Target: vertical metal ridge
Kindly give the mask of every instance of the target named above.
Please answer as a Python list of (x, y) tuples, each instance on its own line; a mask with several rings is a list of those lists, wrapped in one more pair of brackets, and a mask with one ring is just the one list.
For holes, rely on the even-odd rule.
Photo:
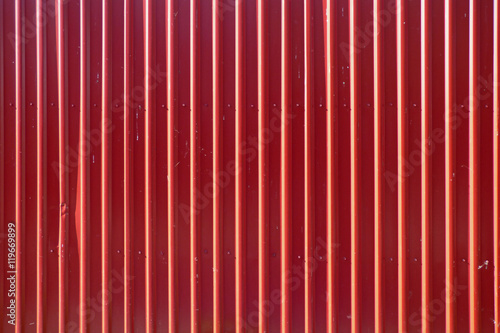
[(64, 23), (65, 19), (64, 14), (64, 0), (57, 0), (56, 32), (57, 54), (58, 90), (59, 145), (58, 149), (59, 165), (59, 219), (59, 235), (58, 248), (59, 256), (58, 267), (59, 293), (58, 297), (59, 327), (60, 332), (65, 331), (67, 300), (67, 269), (66, 265), (67, 261), (66, 255), (67, 235), (68, 226), (67, 221), (69, 213), (69, 209), (67, 205), (68, 196), (67, 189), (66, 154), (66, 139), (67, 135), (66, 120), (67, 113), (66, 102), (66, 79), (65, 40)]
[(145, 239), (146, 255), (145, 276), (146, 280), (145, 284), (146, 292), (146, 325), (145, 329), (147, 333), (156, 331), (156, 296), (155, 273), (155, 212), (154, 165), (154, 156), (155, 152), (154, 141), (154, 104), (153, 79), (152, 77), (154, 69), (153, 46), (154, 40), (153, 7), (154, 3), (153, 0), (144, 0), (144, 53), (145, 97)]
[(374, 213), (375, 220), (374, 237), (374, 262), (375, 276), (374, 295), (375, 301), (374, 305), (375, 313), (375, 332), (380, 333), (384, 332), (384, 325), (383, 262), (384, 245), (383, 241), (384, 227), (384, 204), (383, 200), (384, 194), (384, 185), (383, 172), (384, 164), (383, 160), (384, 156), (383, 125), (383, 108), (382, 104), (383, 92), (383, 86), (382, 77), (383, 73), (382, 46), (382, 32), (383, 26), (379, 16), (383, 8), (382, 0), (374, 0), (374, 103), (374, 153), (375, 171), (374, 178), (375, 182)]
[(358, 106), (359, 96), (357, 43), (357, 14), (358, 0), (349, 0), (349, 28), (350, 48), (349, 52), (350, 56), (350, 122), (350, 160), (351, 174), (350, 178), (351, 192), (351, 321), (351, 333), (358, 333), (360, 330), (360, 306), (359, 291), (360, 287), (359, 260), (359, 175), (359, 126), (358, 122), (359, 114)]
[(494, 313), (495, 333), (500, 333), (500, 252), (500, 155), (500, 65), (499, 61), (500, 57), (500, 0), (494, 0), (494, 13), (493, 22), (494, 26), (493, 37), (493, 80), (494, 84), (493, 89), (494, 108), (493, 125), (493, 193), (493, 225), (494, 273)]
[[(102, 114), (101, 125), (102, 141), (101, 152), (102, 156), (101, 173), (101, 212), (102, 262), (102, 328), (104, 332), (110, 331), (111, 295), (109, 291), (111, 258), (110, 257), (110, 238), (111, 220), (110, 216), (111, 194), (110, 156), (111, 152), (111, 134), (109, 130), (112, 120), (110, 110), (110, 104), (111, 94), (110, 90), (111, 80), (111, 47), (110, 43), (111, 31), (110, 23), (111, 4), (109, 0), (102, 0)], [(82, 331), (85, 328), (81, 327)]]
[(221, 170), (222, 158), (222, 117), (223, 113), (222, 106), (222, 64), (221, 41), (222, 37), (221, 30), (221, 19), (222, 13), (220, 8), (224, 5), (218, 0), (213, 0), (212, 5), (212, 53), (213, 115), (212, 132), (213, 146), (213, 322), (214, 332), (223, 331), (223, 303), (222, 244), (222, 230), (223, 226), (222, 205), (222, 194), (221, 185), (219, 181), (219, 174)]
[(397, 78), (398, 88), (397, 92), (398, 98), (398, 115), (397, 119), (398, 127), (397, 133), (398, 141), (398, 326), (399, 332), (406, 332), (408, 315), (407, 310), (407, 260), (406, 256), (407, 250), (406, 232), (407, 214), (407, 182), (406, 175), (407, 145), (407, 102), (406, 89), (407, 85), (406, 58), (406, 7), (405, 0), (397, 0), (397, 10)]
[(286, 333), (291, 331), (291, 291), (289, 282), (291, 271), (291, 226), (292, 222), (291, 215), (291, 144), (291, 102), (290, 93), (291, 89), (290, 78), (291, 67), (290, 62), (291, 56), (290, 37), (290, 0), (281, 0), (281, 4), (282, 8), (281, 13), (281, 105), (282, 109), (281, 120), (281, 196), (281, 227), (280, 225), (281, 250), (281, 332)]
[(431, 49), (430, 51), (431, 39), (430, 27), (431, 21), (431, 16), (430, 0), (422, 0), (421, 5), (421, 96), (422, 110), (421, 133), (422, 150), (421, 153), (422, 162), (421, 177), (421, 210), (422, 256), (422, 271), (421, 275), (422, 297), (422, 333), (431, 333), (431, 322), (430, 309), (431, 297), (431, 267), (432, 263), (431, 242), (431, 198), (432, 194), (431, 183), (431, 151), (432, 153), (431, 126)]
[[(198, 136), (200, 105), (199, 55), (199, 0), (190, 0), (190, 103), (191, 107), (190, 128), (190, 217), (190, 274), (190, 295), (191, 303), (190, 326), (191, 332), (198, 332), (200, 317), (199, 313), (200, 303), (200, 288), (198, 288), (200, 271), (199, 258), (199, 223), (197, 202), (198, 198), (199, 174), (199, 145)], [(236, 253), (237, 261), (239, 258), (238, 252)], [(238, 321), (238, 314), (236, 318)]]
[(244, 324), (246, 317), (246, 268), (245, 264), (246, 260), (246, 187), (245, 179), (246, 169), (245, 156), (243, 148), (246, 134), (245, 127), (246, 123), (245, 119), (246, 113), (246, 61), (245, 54), (246, 50), (245, 37), (245, 2), (236, 0), (235, 5), (236, 14), (235, 35), (235, 72), (236, 96), (235, 121), (236, 125), (235, 132), (235, 152), (236, 162), (235, 197), (235, 254), (236, 258), (235, 277), (235, 304), (236, 332), (241, 333), (245, 332)]
[(124, 331), (128, 333), (133, 332), (134, 324), (134, 314), (133, 283), (132, 279), (133, 271), (133, 260), (134, 256), (133, 251), (133, 191), (132, 186), (133, 182), (132, 178), (133, 168), (133, 153), (132, 149), (133, 145), (133, 128), (132, 124), (133, 118), (133, 110), (132, 97), (133, 89), (132, 84), (133, 38), (133, 22), (132, 18), (133, 4), (133, 0), (125, 0), (124, 3), (124, 104), (124, 307)]
[(15, 177), (15, 194), (16, 198), (15, 209), (16, 228), (15, 239), (16, 244), (15, 277), (15, 300), (16, 306), (15, 333), (21, 333), (23, 329), (23, 322), (24, 318), (23, 307), (24, 292), (23, 283), (23, 260), (24, 255), (23, 251), (24, 219), (24, 165), (23, 151), (24, 141), (24, 107), (23, 102), (24, 88), (23, 65), (24, 58), (22, 37), (23, 39), (23, 7), (22, 0), (15, 0), (15, 90), (16, 94), (15, 98), (16, 102), (15, 123), (15, 164), (16, 168)]
[(87, 324), (86, 325), (87, 317), (87, 257), (87, 197), (87, 130), (88, 109), (87, 88), (87, 1), (81, 0), (80, 5), (80, 134), (79, 143), (80, 189), (80, 222), (79, 231), (80, 239), (79, 260), (80, 270), (79, 311), (79, 320), (80, 332), (86, 332)]
[(335, 104), (335, 100), (337, 93), (335, 81), (336, 53), (334, 50), (336, 46), (336, 1), (332, 0), (326, 0), (326, 41), (325, 46), (326, 58), (326, 72), (327, 112), (326, 116), (327, 154), (327, 203), (326, 207), (327, 211), (327, 290), (327, 333), (336, 333), (338, 330), (338, 253), (337, 249), (338, 235), (338, 209), (337, 200), (338, 196), (337, 177), (337, 161), (335, 158), (335, 152), (337, 129), (336, 118), (337, 120), (337, 109)]
[(258, 291), (259, 325), (259, 332), (263, 333), (268, 331), (269, 321), (266, 311), (264, 311), (265, 304), (269, 297), (269, 257), (268, 259), (269, 246), (268, 242), (269, 234), (268, 197), (269, 190), (268, 177), (268, 148), (265, 137), (265, 133), (268, 127), (269, 118), (268, 107), (268, 39), (267, 35), (268, 31), (268, 15), (267, 11), (268, 5), (267, 0), (257, 0), (257, 52), (258, 106), (258, 214), (259, 218), (258, 225), (258, 242), (259, 246), (258, 261), (259, 268), (258, 277), (259, 282)]
[(304, 229), (305, 274), (305, 332), (314, 332), (315, 311), (314, 296), (314, 278), (313, 274), (314, 256), (314, 225), (315, 221), (314, 216), (314, 180), (313, 147), (314, 133), (313, 106), (313, 83), (312, 50), (313, 44), (311, 34), (312, 34), (311, 17), (313, 15), (310, 0), (304, 0), (304, 79), (305, 117), (304, 146), (305, 150), (304, 154), (305, 162), (305, 185), (304, 202), (305, 212)]
[(479, 131), (479, 101), (477, 97), (479, 94), (477, 85), (479, 70), (479, 47), (478, 36), (479, 25), (478, 18), (479, 14), (476, 0), (470, 0), (469, 3), (469, 107), (469, 212), (468, 220), (469, 224), (469, 284), (468, 288), (469, 292), (469, 331), (475, 333), (480, 332), (480, 286), (478, 264), (479, 259), (478, 255), (479, 239)]
[(168, 0), (166, 8), (167, 24), (166, 37), (167, 35), (167, 72), (168, 76), (167, 81), (167, 134), (168, 138), (167, 143), (168, 147), (167, 152), (168, 184), (167, 192), (168, 202), (167, 206), (168, 220), (168, 320), (169, 332), (177, 332), (178, 323), (177, 292), (177, 257), (176, 234), (177, 219), (176, 208), (176, 195), (175, 190), (177, 177), (175, 168), (176, 158), (176, 142), (175, 125), (177, 108), (176, 107), (176, 96), (177, 90), (176, 83), (175, 48), (176, 48), (175, 41), (175, 25), (174, 0)]
[(453, 135), (454, 99), (454, 91), (453, 72), (454, 68), (453, 55), (453, 0), (445, 0), (445, 20), (444, 24), (445, 30), (445, 55), (444, 59), (445, 67), (445, 183), (445, 282), (446, 286), (445, 297), (446, 311), (445, 309), (446, 332), (449, 333), (455, 332), (456, 319), (455, 321), (456, 312), (453, 287), (455, 275), (454, 268), (455, 252), (455, 227), (454, 223), (455, 215), (453, 204), (454, 200), (454, 147)]
[[(36, 56), (37, 62), (36, 66), (37, 72), (37, 80), (36, 84), (37, 94), (37, 177), (37, 242), (37, 256), (36, 263), (37, 267), (36, 306), (37, 310), (36, 319), (36, 331), (39, 333), (44, 332), (46, 312), (45, 306), (46, 302), (45, 297), (47, 276), (46, 278), (46, 273), (45, 254), (46, 256), (45, 245), (46, 232), (45, 223), (45, 202), (44, 197), (46, 180), (45, 175), (45, 163), (46, 159), (45, 150), (45, 114), (46, 110), (45, 95), (46, 82), (44, 45), (45, 43), (45, 31), (43, 23), (44, 8), (42, 0), (36, 0)], [(0, 128), (2, 132), (4, 128)]]

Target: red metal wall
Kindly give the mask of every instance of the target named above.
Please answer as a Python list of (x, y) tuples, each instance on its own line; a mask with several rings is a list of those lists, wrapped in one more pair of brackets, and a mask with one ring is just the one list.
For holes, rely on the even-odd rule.
[[(0, 332), (195, 332), (500, 332), (499, 266), (499, 0), (243, 0), (0, 0), (0, 277)], [(15, 300), (15, 327), (8, 307)]]

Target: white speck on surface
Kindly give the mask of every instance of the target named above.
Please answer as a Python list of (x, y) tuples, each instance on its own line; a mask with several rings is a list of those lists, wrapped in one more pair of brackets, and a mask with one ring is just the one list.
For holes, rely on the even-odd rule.
[(482, 269), (484, 267), (486, 269), (488, 268), (489, 260), (485, 260), (483, 264), (479, 266), (478, 265), (478, 269)]

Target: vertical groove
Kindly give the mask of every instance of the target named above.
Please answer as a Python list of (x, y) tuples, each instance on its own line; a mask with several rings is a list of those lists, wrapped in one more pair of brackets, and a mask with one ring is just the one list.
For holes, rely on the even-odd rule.
[(177, 332), (177, 320), (178, 316), (177, 301), (177, 290), (176, 267), (177, 263), (176, 238), (176, 227), (177, 225), (175, 188), (176, 184), (175, 157), (176, 159), (175, 148), (176, 137), (175, 130), (176, 108), (175, 102), (177, 92), (175, 78), (176, 73), (175, 62), (175, 25), (174, 0), (167, 0), (167, 29), (166, 33), (167, 37), (167, 71), (168, 75), (167, 88), (167, 125), (168, 147), (167, 151), (168, 185), (167, 191), (168, 191), (168, 259), (168, 317), (169, 332)]
[[(45, 232), (45, 218), (44, 214), (45, 210), (44, 191), (45, 181), (44, 174), (45, 153), (44, 149), (45, 139), (44, 119), (45, 109), (45, 68), (44, 43), (45, 37), (44, 33), (43, 18), (44, 9), (42, 0), (36, 0), (36, 34), (37, 84), (37, 286), (36, 309), (37, 307), (36, 324), (36, 331), (40, 333), (44, 331), (46, 310), (45, 309), (45, 286), (46, 282), (45, 271)], [(4, 131), (1, 127), (0, 131)]]
[(422, 273), (421, 277), (422, 293), (422, 333), (431, 333), (431, 318), (429, 313), (431, 298), (431, 265), (432, 261), (431, 244), (431, 198), (432, 194), (431, 185), (431, 150), (432, 152), (431, 127), (431, 57), (430, 49), (431, 41), (430, 27), (431, 19), (430, 0), (422, 0), (421, 5), (421, 96), (422, 110), (421, 133), (421, 141), (423, 145), (421, 153), (422, 162), (421, 179), (421, 199), (422, 211), (421, 220), (422, 248)]
[(350, 129), (350, 147), (351, 183), (351, 316), (352, 320), (351, 329), (351, 333), (358, 333), (360, 330), (360, 322), (359, 289), (360, 285), (359, 266), (359, 218), (358, 214), (359, 210), (359, 144), (358, 119), (359, 115), (358, 104), (359, 93), (358, 91), (359, 85), (358, 78), (357, 33), (357, 10), (358, 0), (349, 0), (349, 16), (350, 60), (350, 106), (351, 110)]
[(446, 308), (445, 312), (446, 330), (447, 333), (455, 332), (455, 305), (453, 288), (455, 275), (454, 268), (455, 252), (455, 240), (454, 209), (453, 205), (454, 201), (454, 156), (453, 125), (454, 109), (453, 105), (454, 101), (454, 85), (453, 72), (454, 68), (453, 55), (453, 17), (454, 13), (453, 6), (453, 0), (445, 0), (445, 57), (444, 61), (445, 65), (445, 183), (445, 282), (446, 286), (445, 299)]
[(384, 148), (383, 139), (383, 112), (382, 101), (384, 88), (382, 78), (383, 73), (382, 52), (382, 33), (383, 25), (380, 21), (381, 17), (379, 16), (383, 9), (382, 0), (374, 0), (374, 100), (374, 146), (375, 172), (374, 176), (375, 182), (374, 215), (375, 219), (374, 238), (374, 258), (375, 280), (374, 291), (375, 301), (374, 305), (375, 311), (375, 332), (380, 333), (384, 332), (384, 311), (383, 278), (383, 258), (384, 204), (383, 200), (384, 192), (383, 167), (383, 152)]
[(146, 258), (145, 273), (146, 281), (145, 285), (146, 289), (146, 333), (155, 332), (156, 324), (156, 306), (155, 265), (155, 211), (154, 170), (154, 123), (154, 90), (152, 74), (154, 69), (153, 46), (154, 41), (153, 30), (154, 26), (153, 21), (153, 0), (144, 0), (144, 53), (145, 97), (145, 221), (145, 234)]
[(102, 0), (102, 63), (102, 117), (101, 121), (102, 145), (101, 152), (102, 156), (101, 175), (101, 194), (102, 252), (102, 324), (103, 332), (108, 332), (110, 328), (111, 296), (109, 292), (110, 274), (110, 266), (111, 262), (110, 255), (110, 233), (111, 225), (110, 211), (111, 192), (110, 187), (111, 179), (110, 172), (111, 134), (108, 129), (111, 128), (110, 99), (111, 71), (111, 53), (110, 38), (111, 33), (110, 20), (111, 5), (109, 0)]
[(291, 331), (291, 293), (289, 280), (291, 273), (291, 196), (291, 154), (290, 150), (291, 144), (291, 103), (290, 92), (291, 88), (290, 79), (291, 66), (290, 65), (291, 54), (290, 41), (290, 0), (281, 0), (282, 5), (281, 32), (281, 103), (282, 107), (281, 124), (281, 227), (281, 290), (281, 333), (287, 333)]
[(500, 241), (500, 169), (499, 165), (500, 143), (500, 66), (499, 62), (500, 56), (500, 5), (499, 0), (494, 0), (494, 15), (493, 22), (494, 26), (493, 37), (494, 39), (493, 44), (494, 48), (493, 57), (494, 107), (493, 128), (493, 187), (494, 191), (493, 196), (493, 205), (494, 209), (493, 216), (493, 228), (494, 234), (493, 238), (494, 256), (494, 313), (495, 333), (500, 333), (500, 249), (499, 245)]
[(327, 333), (336, 333), (338, 330), (338, 251), (337, 253), (338, 231), (337, 180), (337, 162), (335, 158), (336, 134), (336, 119), (337, 111), (335, 100), (337, 93), (335, 79), (335, 57), (336, 53), (334, 50), (336, 46), (336, 1), (332, 0), (326, 0), (326, 56), (325, 58), (326, 62), (327, 120), (327, 147), (327, 225)]
[(398, 226), (398, 324), (399, 332), (407, 332), (407, 261), (406, 255), (407, 251), (406, 231), (407, 215), (407, 183), (406, 174), (407, 144), (407, 136), (406, 79), (406, 24), (406, 7), (405, 0), (397, 0), (397, 77), (398, 89), (397, 93), (398, 97), (398, 117), (397, 121), (398, 125)]
[(87, 92), (87, 6), (86, 1), (82, 0), (80, 4), (80, 154), (79, 158), (80, 172), (80, 228), (79, 232), (80, 236), (80, 251), (79, 255), (80, 263), (80, 303), (79, 310), (80, 332), (86, 332), (87, 324), (86, 325), (87, 311), (87, 255), (87, 176), (87, 144), (87, 123), (88, 115)]
[(58, 89), (59, 127), (59, 201), (60, 205), (59, 224), (59, 241), (58, 245), (59, 257), (58, 270), (59, 288), (58, 302), (59, 310), (59, 332), (65, 331), (66, 314), (67, 288), (66, 280), (67, 276), (66, 260), (67, 223), (69, 212), (67, 205), (68, 196), (67, 189), (66, 154), (66, 136), (67, 132), (66, 123), (66, 62), (65, 57), (64, 4), (64, 0), (57, 0), (56, 34), (57, 46)]
[[(199, 175), (199, 170), (198, 127), (200, 106), (199, 97), (200, 86), (199, 77), (199, 22), (198, 18), (199, 12), (199, 0), (191, 0), (190, 11), (190, 103), (191, 107), (190, 128), (190, 203), (190, 215), (191, 219), (190, 230), (190, 250), (191, 254), (190, 263), (190, 272), (191, 322), (190, 327), (192, 332), (199, 332), (199, 325), (200, 291), (198, 287), (199, 273), (199, 228), (197, 203), (198, 197)], [(236, 253), (237, 261), (239, 257)], [(239, 288), (236, 288), (237, 293)]]
[(24, 192), (23, 183), (23, 173), (24, 169), (23, 164), (23, 123), (24, 117), (23, 113), (24, 109), (23, 100), (24, 91), (23, 72), (23, 41), (22, 43), (23, 33), (22, 25), (23, 15), (22, 0), (15, 0), (15, 7), (15, 84), (16, 98), (15, 129), (15, 163), (16, 167), (15, 180), (15, 188), (16, 202), (15, 207), (16, 231), (15, 238), (16, 242), (15, 283), (16, 287), (15, 296), (16, 308), (15, 333), (21, 333), (23, 328), (23, 301), (24, 297), (23, 292), (23, 272), (22, 268), (23, 258), (23, 249), (24, 245), (22, 241), (24, 232), (23, 223), (24, 216), (23, 211)]
[(222, 118), (222, 79), (221, 75), (222, 67), (221, 40), (222, 36), (221, 31), (221, 17), (223, 13), (220, 12), (222, 5), (219, 0), (213, 0), (212, 15), (212, 39), (213, 101), (213, 131), (212, 135), (213, 139), (213, 310), (214, 332), (219, 332), (223, 330), (223, 306), (222, 302), (223, 298), (222, 283), (222, 228), (223, 224), (222, 215), (222, 191), (220, 187), (219, 176), (222, 160), (222, 126), (221, 122)]
[(480, 332), (480, 290), (478, 264), (479, 230), (479, 134), (479, 101), (477, 97), (479, 95), (477, 83), (479, 58), (478, 59), (479, 47), (478, 36), (479, 25), (478, 18), (479, 14), (476, 0), (470, 0), (469, 5), (469, 100), (469, 202), (469, 284), (468, 288), (469, 292), (469, 331), (475, 333)]
[(315, 315), (314, 310), (315, 306), (314, 301), (314, 278), (313, 274), (314, 258), (314, 186), (313, 144), (314, 136), (313, 103), (313, 77), (312, 56), (311, 51), (313, 46), (312, 43), (312, 31), (311, 18), (312, 14), (311, 1), (304, 0), (304, 58), (305, 66), (304, 70), (305, 92), (305, 154), (305, 199), (304, 203), (305, 207), (305, 223), (304, 221), (305, 245), (305, 332), (314, 332), (314, 327)]
[(258, 255), (259, 275), (258, 299), (259, 317), (259, 332), (263, 333), (268, 331), (268, 318), (264, 309), (268, 298), (269, 286), (268, 275), (269, 271), (268, 244), (269, 233), (268, 206), (268, 148), (266, 142), (265, 133), (268, 127), (268, 37), (268, 27), (267, 0), (257, 0), (257, 40), (258, 94), (258, 214), (259, 218), (258, 225), (258, 237), (259, 251)]
[(132, 170), (133, 166), (132, 147), (133, 143), (132, 134), (133, 129), (132, 124), (132, 111), (133, 107), (132, 102), (132, 79), (133, 43), (132, 0), (125, 0), (124, 3), (124, 103), (124, 202), (124, 299), (124, 331), (128, 333), (132, 333), (134, 325), (133, 321), (134, 315), (133, 308), (133, 283), (132, 279), (133, 271), (133, 209)]
[(246, 201), (245, 177), (246, 169), (244, 149), (245, 135), (246, 96), (245, 45), (245, 3), (242, 1), (235, 1), (236, 17), (236, 35), (235, 46), (236, 58), (235, 67), (236, 97), (235, 124), (236, 122), (235, 135), (236, 176), (235, 183), (235, 246), (236, 265), (235, 280), (235, 304), (236, 332), (241, 333), (245, 332), (244, 324), (246, 316), (246, 269), (245, 265), (246, 255), (246, 221), (245, 217), (246, 209), (245, 205)]

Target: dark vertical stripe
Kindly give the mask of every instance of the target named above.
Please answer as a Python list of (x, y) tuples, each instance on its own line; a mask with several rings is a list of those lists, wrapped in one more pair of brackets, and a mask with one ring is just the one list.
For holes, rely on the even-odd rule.
[(479, 137), (479, 101), (477, 96), (479, 96), (478, 85), (479, 63), (479, 47), (478, 38), (479, 22), (478, 20), (479, 16), (477, 0), (469, 0), (469, 115), (469, 218), (469, 279), (469, 331), (473, 333), (478, 333), (480, 330), (480, 292), (478, 263), (479, 261), (478, 253), (479, 243)]
[[(45, 71), (45, 56), (44, 52), (45, 34), (43, 23), (44, 8), (42, 0), (36, 0), (36, 48), (37, 70), (37, 80), (36, 84), (37, 94), (37, 193), (37, 266), (37, 297), (36, 306), (37, 310), (36, 321), (36, 329), (38, 333), (44, 332), (46, 311), (45, 305), (46, 275), (45, 254), (45, 240), (46, 236), (45, 229), (45, 185), (46, 181), (45, 174), (45, 163), (46, 159), (45, 150), (45, 114), (46, 110), (45, 97), (45, 84), (46, 80)], [(0, 132), (4, 129), (0, 127)]]
[(191, 332), (199, 332), (200, 287), (198, 289), (200, 271), (199, 262), (199, 257), (200, 253), (199, 248), (199, 223), (197, 202), (198, 198), (199, 174), (199, 145), (198, 136), (200, 104), (199, 57), (199, 0), (191, 0), (190, 11), (190, 103), (191, 107), (190, 128), (190, 176), (191, 180), (190, 187), (190, 217), (191, 221), (190, 230), (190, 267), (191, 319)]
[(326, 142), (327, 161), (327, 258), (327, 333), (336, 333), (338, 330), (339, 311), (338, 306), (338, 245), (338, 207), (337, 203), (338, 197), (337, 168), (338, 164), (335, 155), (335, 151), (337, 136), (337, 105), (336, 107), (337, 86), (335, 82), (336, 68), (336, 53), (335, 49), (337, 40), (336, 33), (336, 1), (332, 0), (326, 0), (326, 33), (325, 54), (326, 66), (327, 118), (327, 144)]
[(423, 145), (421, 153), (422, 162), (421, 179), (422, 231), (422, 273), (421, 277), (422, 293), (422, 333), (431, 333), (431, 327), (430, 306), (431, 298), (431, 268), (432, 264), (431, 243), (431, 199), (432, 195), (431, 184), (431, 150), (432, 141), (430, 136), (431, 130), (431, 49), (430, 51), (431, 39), (430, 29), (431, 19), (430, 0), (422, 0), (421, 5), (421, 91), (422, 111), (421, 134), (421, 141)]
[(268, 300), (269, 286), (269, 257), (268, 259), (269, 246), (268, 242), (269, 236), (268, 195), (269, 190), (268, 177), (268, 147), (266, 142), (265, 135), (269, 123), (268, 104), (268, 16), (267, 10), (268, 8), (267, 0), (257, 0), (257, 51), (258, 107), (258, 214), (259, 218), (258, 223), (258, 237), (259, 251), (258, 255), (259, 271), (258, 275), (259, 285), (258, 297), (259, 317), (259, 332), (263, 333), (268, 331), (269, 321), (265, 310), (264, 312), (265, 305)]
[(380, 21), (383, 8), (382, 0), (374, 0), (374, 100), (374, 144), (375, 192), (374, 205), (375, 209), (374, 214), (375, 219), (374, 236), (374, 244), (375, 248), (374, 257), (375, 281), (374, 290), (375, 304), (374, 302), (375, 314), (375, 332), (380, 333), (384, 332), (384, 306), (383, 283), (383, 258), (384, 211), (384, 204), (383, 200), (384, 190), (383, 167), (384, 152), (383, 129), (383, 110), (382, 101), (384, 88), (382, 78), (383, 71), (382, 44), (382, 37), (383, 23)]
[(133, 89), (132, 82), (133, 78), (132, 74), (133, 48), (133, 41), (132, 0), (125, 0), (124, 5), (124, 105), (124, 205), (124, 289), (124, 331), (129, 333), (133, 331), (134, 323), (134, 315), (133, 282), (132, 277), (134, 273), (133, 266), (133, 195), (132, 183), (133, 155), (132, 149), (133, 143), (133, 129), (132, 125), (133, 117), (132, 110), (133, 112), (132, 97)]
[(246, 167), (244, 150), (245, 136), (246, 97), (245, 54), (246, 49), (245, 45), (245, 2), (241, 1), (235, 1), (236, 17), (235, 51), (236, 55), (235, 69), (236, 95), (235, 121), (236, 125), (235, 132), (235, 146), (236, 168), (235, 191), (235, 254), (236, 258), (235, 285), (235, 305), (236, 331), (240, 333), (246, 332), (244, 325), (246, 317), (246, 273), (245, 269), (246, 255), (246, 220), (245, 216), (246, 210), (246, 195), (245, 181)]
[(86, 332), (87, 324), (87, 288), (88, 284), (87, 265), (87, 229), (87, 171), (87, 122), (89, 117), (88, 112), (88, 100), (87, 89), (88, 85), (87, 74), (87, 1), (81, 0), (80, 5), (80, 99), (80, 149), (79, 153), (80, 179), (80, 228), (79, 232), (80, 236), (80, 249), (79, 253), (80, 265), (80, 290), (79, 319), (81, 332)]
[(67, 308), (67, 286), (66, 282), (67, 278), (66, 256), (67, 242), (67, 232), (68, 228), (67, 221), (69, 217), (67, 185), (66, 158), (67, 135), (66, 120), (67, 113), (66, 106), (66, 69), (65, 48), (64, 17), (64, 0), (57, 0), (56, 31), (57, 55), (58, 88), (59, 120), (59, 202), (60, 206), (59, 213), (59, 241), (58, 245), (59, 259), (58, 265), (59, 293), (58, 297), (59, 315), (59, 331), (64, 331), (65, 327)]
[(153, 31), (154, 25), (153, 18), (154, 14), (153, 9), (153, 0), (144, 0), (144, 51), (145, 99), (145, 228), (146, 264), (145, 268), (146, 286), (146, 333), (155, 332), (156, 328), (156, 296), (155, 273), (155, 195), (154, 186), (155, 182), (154, 169), (154, 156), (155, 152), (154, 141), (154, 115), (155, 111), (154, 106), (153, 80), (152, 76), (155, 67), (153, 54), (154, 50), (153, 46), (154, 40)]
[(214, 332), (218, 332), (223, 330), (223, 306), (222, 302), (223, 298), (222, 271), (222, 228), (223, 224), (222, 209), (222, 194), (221, 185), (219, 181), (219, 174), (221, 170), (222, 156), (222, 88), (222, 78), (221, 74), (222, 68), (221, 39), (222, 41), (221, 26), (221, 17), (223, 14), (221, 11), (223, 4), (218, 0), (213, 0), (212, 7), (212, 64), (213, 118), (212, 131), (213, 147), (213, 310)]
[(454, 97), (455, 99), (453, 72), (453, 28), (454, 22), (453, 17), (454, 13), (452, 0), (445, 0), (445, 53), (444, 57), (445, 69), (445, 182), (445, 279), (445, 283), (447, 287), (445, 293), (445, 300), (446, 308), (445, 312), (446, 330), (447, 333), (455, 332), (456, 321), (455, 316), (456, 310), (453, 289), (449, 286), (453, 286), (455, 275), (454, 269), (455, 253), (455, 221), (453, 204), (454, 200), (454, 156), (453, 147), (454, 143), (453, 126)]
[(405, 0), (398, 0), (396, 5), (397, 7), (397, 52), (398, 116), (397, 122), (398, 124), (398, 226), (398, 328), (399, 332), (406, 332), (408, 315), (407, 310), (407, 259), (406, 255), (407, 247), (406, 233), (407, 227), (407, 179), (406, 175), (407, 145), (407, 94), (406, 49), (406, 5)]
[(314, 134), (313, 111), (313, 73), (312, 50), (313, 45), (312, 40), (312, 33), (311, 16), (313, 15), (310, 0), (304, 0), (304, 60), (305, 64), (304, 68), (305, 98), (305, 154), (305, 191), (304, 195), (305, 217), (304, 227), (305, 241), (305, 304), (305, 332), (314, 332), (315, 311), (314, 296), (314, 278), (313, 274), (314, 258), (314, 208), (314, 181), (313, 146)]
[(176, 108), (176, 98), (177, 90), (175, 76), (176, 78), (175, 54), (175, 25), (174, 0), (168, 0), (167, 5), (167, 28), (166, 32), (167, 38), (167, 73), (168, 77), (167, 84), (167, 132), (168, 140), (167, 157), (168, 179), (168, 202), (167, 206), (168, 216), (168, 317), (169, 332), (177, 332), (177, 320), (178, 316), (177, 301), (177, 286), (176, 269), (177, 265), (176, 236), (177, 215), (176, 212), (176, 195), (175, 191), (177, 178), (175, 169), (176, 157), (176, 136), (175, 132)]
[(282, 300), (281, 307), (281, 333), (287, 333), (291, 331), (291, 293), (289, 280), (291, 272), (291, 225), (292, 221), (291, 216), (291, 150), (290, 152), (291, 144), (291, 80), (290, 76), (291, 68), (290, 26), (290, 0), (282, 0), (281, 25), (281, 103), (282, 107), (281, 124), (281, 219), (281, 293)]
[(109, 291), (111, 258), (110, 257), (110, 242), (111, 220), (110, 215), (111, 211), (110, 207), (111, 203), (111, 174), (110, 176), (111, 164), (110, 158), (111, 150), (111, 133), (109, 129), (111, 125), (110, 102), (111, 94), (110, 90), (111, 84), (111, 47), (110, 43), (111, 33), (111, 16), (111, 5), (110, 0), (103, 0), (102, 3), (102, 66), (102, 117), (101, 122), (102, 144), (101, 155), (102, 153), (101, 178), (101, 222), (102, 228), (101, 232), (102, 242), (102, 324), (103, 333), (110, 330), (111, 298)]

